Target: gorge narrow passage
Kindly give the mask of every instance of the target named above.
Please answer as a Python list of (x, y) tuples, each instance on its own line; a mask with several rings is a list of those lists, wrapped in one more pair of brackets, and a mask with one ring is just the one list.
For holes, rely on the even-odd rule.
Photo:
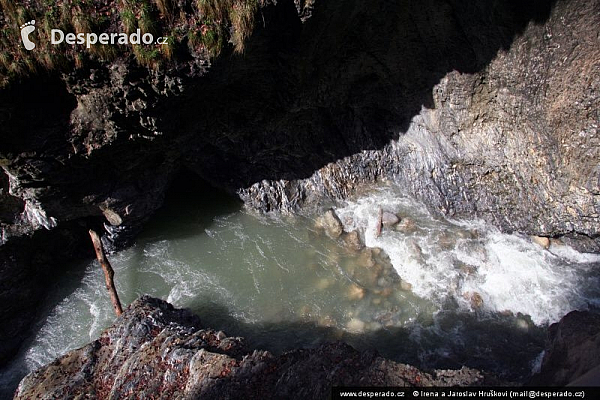
[[(400, 189), (392, 184), (369, 187), (344, 203), (332, 204), (346, 232), (338, 239), (330, 238), (317, 223), (325, 209), (300, 215), (260, 215), (244, 210), (236, 199), (198, 181), (191, 185), (187, 175), (175, 182), (164, 206), (145, 229), (134, 246), (110, 256), (120, 296), (126, 305), (144, 293), (165, 299), (179, 307), (187, 307), (200, 316), (203, 325), (247, 338), (249, 346), (277, 353), (299, 347), (310, 347), (328, 341), (343, 340), (360, 349), (373, 349), (386, 357), (426, 368), (459, 368), (464, 365), (492, 372), (503, 379), (520, 382), (529, 376), (544, 345), (545, 327), (573, 309), (596, 308), (600, 300), (599, 256), (580, 253), (555, 241), (549, 251), (521, 236), (504, 234), (482, 222), (449, 220), (430, 213), (424, 205), (402, 195)], [(51, 296), (45, 318), (38, 323), (39, 329), (11, 367), (15, 377), (47, 363), (63, 353), (93, 340), (115, 320), (109, 299), (102, 284), (102, 272), (95, 261), (72, 267), (86, 272), (67, 274)], [(375, 237), (379, 208), (398, 217), (400, 222), (384, 226), (380, 237)]]

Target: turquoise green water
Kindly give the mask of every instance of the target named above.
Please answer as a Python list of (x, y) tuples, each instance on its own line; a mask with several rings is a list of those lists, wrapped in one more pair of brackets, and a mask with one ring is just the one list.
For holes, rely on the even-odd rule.
[[(239, 202), (208, 187), (199, 192), (175, 191), (133, 246), (110, 257), (122, 303), (128, 304), (143, 293), (169, 300), (176, 306), (190, 308), (200, 316), (205, 326), (248, 338), (250, 346), (277, 352), (342, 339), (362, 349), (373, 349), (390, 358), (427, 367), (457, 367), (465, 365), (487, 369), (511, 379), (520, 379), (530, 373), (543, 345), (545, 326), (574, 308), (596, 307), (599, 299), (598, 256), (580, 254), (565, 246), (553, 247), (549, 253), (522, 237), (503, 234), (477, 221), (451, 221), (430, 214), (423, 205), (403, 196), (394, 186), (380, 186), (334, 206), (347, 232), (355, 230), (369, 247), (357, 250), (324, 234), (314, 223), (322, 211), (296, 216), (259, 215), (244, 210)], [(17, 360), (2, 373), (6, 388), (25, 372), (50, 361), (55, 357), (94, 339), (115, 320), (99, 266), (91, 261), (72, 266), (48, 297), (47, 308), (34, 337), (30, 338)], [(398, 214), (410, 228), (387, 227), (376, 237), (378, 208)], [(482, 304), (472, 301), (476, 292)]]

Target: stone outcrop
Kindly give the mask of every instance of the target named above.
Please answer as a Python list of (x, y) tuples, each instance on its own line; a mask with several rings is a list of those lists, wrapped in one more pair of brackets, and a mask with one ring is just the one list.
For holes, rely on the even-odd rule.
[(542, 361), (540, 372), (531, 378), (530, 384), (544, 386), (548, 385), (563, 386), (576, 381), (591, 370), (595, 377), (591, 382), (598, 384), (598, 370), (594, 374), (592, 370), (597, 369), (600, 364), (600, 315), (589, 312), (573, 311), (568, 314), (557, 323), (551, 325), (548, 330), (548, 338), (545, 352)]
[[(599, 222), (600, 170), (596, 161), (600, 159), (599, 106), (600, 69), (596, 27), (600, 22), (599, 3), (556, 1), (545, 21), (533, 21), (516, 34), (511, 46), (499, 45), (497, 55), (484, 67), (475, 72), (472, 67), (487, 54), (486, 41), (492, 37), (500, 40), (502, 36), (496, 27), (482, 27), (478, 33), (459, 15), (456, 23), (463, 27), (465, 38), (472, 47), (468, 50), (475, 59), (472, 64), (454, 64), (454, 70), (440, 75), (432, 87), (431, 96), (412, 117), (398, 138), (379, 150), (367, 150), (325, 166), (306, 179), (263, 181), (241, 191), (243, 200), (259, 209), (294, 208), (313, 199), (315, 186), (332, 199), (344, 198), (362, 182), (386, 178), (397, 182), (411, 194), (443, 213), (455, 216), (483, 218), (507, 231), (517, 231), (549, 237), (566, 236), (565, 241), (585, 251), (599, 251)], [(405, 64), (388, 62), (389, 53), (377, 59), (390, 68), (378, 74), (389, 79), (406, 68)], [(440, 41), (453, 41), (452, 33), (442, 29)], [(438, 48), (434, 43), (433, 48), (443, 53), (451, 43), (445, 43)], [(544, 9), (543, 2), (537, 2), (540, 11)], [(450, 62), (451, 57), (442, 57), (443, 62)], [(362, 127), (364, 133), (371, 125)]]
[[(92, 63), (83, 69), (27, 78), (0, 92), (0, 272), (2, 279), (0, 303), (15, 305), (1, 310), (5, 326), (24, 327), (42, 293), (37, 284), (58, 271), (57, 260), (66, 260), (70, 248), (91, 257), (91, 252), (78, 237), (79, 230), (104, 226), (106, 247), (118, 248), (129, 244), (150, 216), (158, 209), (173, 177), (184, 167), (212, 184), (238, 194), (249, 207), (264, 211), (293, 211), (328, 200), (344, 198), (366, 182), (390, 179), (437, 211), (458, 217), (481, 217), (505, 230), (558, 238), (583, 250), (599, 251), (600, 151), (598, 121), (600, 79), (597, 28), (600, 24), (600, 0), (545, 0), (499, 3), (492, 0), (360, 1), (282, 1), (265, 3), (252, 36), (248, 38), (244, 54), (235, 54), (227, 47), (216, 60), (191, 52), (168, 69), (151, 70), (138, 66), (131, 57)], [(0, 343), (7, 343), (24, 331), (0, 332)], [(14, 344), (0, 350), (0, 363), (16, 350)], [(71, 238), (69, 246), (56, 246), (59, 232)]]
[(480, 385), (487, 382), (482, 372), (464, 367), (459, 370), (436, 370), (428, 373), (411, 366), (390, 361), (369, 352), (360, 352), (342, 343), (325, 344), (313, 349), (296, 350), (277, 356), (265, 351), (246, 349), (243, 339), (200, 327), (200, 321), (188, 311), (175, 309), (166, 302), (148, 297), (142, 297), (129, 306), (121, 317), (95, 341), (79, 349), (71, 351), (24, 378), (16, 391), (15, 399), (48, 398), (75, 398), (79, 397), (111, 399), (142, 398), (171, 399), (229, 399), (252, 398), (311, 399), (327, 398), (330, 394), (332, 386), (372, 385), (377, 386), (460, 386)]

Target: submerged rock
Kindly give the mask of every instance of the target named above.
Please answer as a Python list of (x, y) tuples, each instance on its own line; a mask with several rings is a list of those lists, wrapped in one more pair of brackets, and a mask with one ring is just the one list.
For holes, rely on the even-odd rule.
[(354, 333), (363, 333), (365, 329), (366, 325), (367, 324), (363, 321), (357, 318), (353, 318), (347, 323), (346, 327), (349, 332)]
[(317, 228), (323, 229), (327, 235), (333, 239), (337, 239), (342, 235), (343, 231), (343, 226), (339, 218), (333, 209), (330, 209), (317, 219), (316, 224)]
[(348, 297), (351, 300), (361, 300), (365, 295), (365, 289), (355, 284), (351, 284), (347, 291)]
[(410, 234), (414, 233), (417, 229), (417, 225), (416, 225), (415, 221), (410, 218), (402, 218), (402, 219), (395, 227), (396, 231), (406, 234)]
[[(330, 395), (332, 386), (414, 386), (483, 385), (487, 380), (481, 372), (464, 367), (458, 371), (438, 370), (426, 373), (412, 366), (391, 361), (378, 356), (372, 352), (360, 352), (341, 342), (322, 345), (314, 349), (292, 350), (277, 357), (266, 351), (246, 350), (243, 339), (200, 327), (199, 319), (186, 310), (177, 310), (164, 301), (144, 296), (129, 306), (120, 318), (96, 340), (81, 348), (70, 352), (25, 377), (21, 382), (15, 394), (15, 399), (51, 398), (55, 399), (76, 398), (124, 399), (135, 393), (136, 398), (187, 399), (226, 399), (249, 398), (312, 399), (326, 398)], [(353, 317), (347, 324), (348, 330), (358, 333), (365, 329), (366, 323)]]
[(342, 235), (342, 240), (346, 248), (355, 251), (359, 251), (363, 249), (364, 245), (357, 230), (353, 230), (353, 231), (346, 233)]

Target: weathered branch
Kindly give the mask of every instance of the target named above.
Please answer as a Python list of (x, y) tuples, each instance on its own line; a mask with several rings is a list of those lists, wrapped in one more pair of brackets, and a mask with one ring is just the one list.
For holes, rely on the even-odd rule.
[(383, 211), (381, 207), (379, 209), (378, 222), (376, 230), (376, 237), (379, 238), (381, 234), (382, 227), (383, 221)]
[(123, 313), (122, 308), (114, 283), (114, 272), (105, 254), (100, 238), (96, 232), (92, 230), (89, 230), (89, 234), (91, 238), (96, 254), (97, 259), (104, 272), (106, 287), (110, 295), (112, 304), (116, 314), (118, 317)]

